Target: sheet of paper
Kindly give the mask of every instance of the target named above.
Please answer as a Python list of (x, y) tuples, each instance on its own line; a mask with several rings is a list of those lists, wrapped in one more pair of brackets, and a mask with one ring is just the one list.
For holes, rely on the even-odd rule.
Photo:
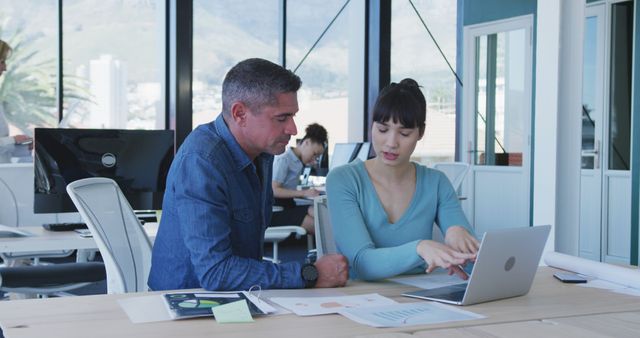
[(589, 279), (587, 283), (583, 283), (577, 284), (578, 286), (590, 288), (595, 288), (609, 290), (617, 289), (622, 287), (624, 287), (620, 285), (612, 282), (596, 279)]
[(242, 299), (242, 300), (214, 307), (212, 309), (215, 319), (219, 323), (245, 323), (254, 321), (252, 317), (246, 300)]
[(342, 309), (339, 313), (348, 318), (359, 323), (375, 327), (392, 327), (433, 324), (453, 321), (470, 320), (485, 318), (485, 316), (468, 311), (462, 310), (456, 307), (432, 302), (418, 302), (416, 303), (404, 303), (392, 305), (371, 307)]
[(343, 296), (331, 297), (272, 297), (271, 301), (291, 311), (300, 316), (304, 316), (319, 315), (335, 313), (343, 309), (354, 308), (377, 306), (386, 306), (396, 304), (393, 300), (382, 296), (378, 294), (366, 294), (362, 295)]
[(336, 289), (313, 288), (315, 289), (279, 289), (263, 290), (257, 293), (260, 295), (260, 299), (272, 306), (276, 311), (268, 314), (273, 315), (291, 314), (292, 312), (272, 301), (271, 298), (276, 297), (329, 297), (344, 296), (346, 293), (339, 291), (335, 291)]
[(458, 277), (454, 275), (451, 276), (447, 274), (447, 272), (443, 270), (438, 271), (430, 274), (424, 274), (404, 276), (395, 277), (388, 279), (396, 283), (413, 286), (423, 289), (430, 289), (448, 286), (458, 284), (466, 282)]
[(582, 287), (595, 288), (607, 290), (618, 293), (635, 296), (640, 296), (640, 290), (635, 288), (628, 287), (615, 283), (599, 279), (593, 279), (585, 283), (577, 284)]
[(639, 297), (640, 297), (640, 290), (633, 288), (625, 287), (625, 288), (613, 290), (612, 291), (617, 293), (634, 296)]
[(147, 296), (119, 299), (118, 301), (119, 305), (125, 312), (129, 318), (133, 323), (142, 323), (164, 321), (168, 321), (172, 319), (164, 302), (163, 295), (151, 295)]

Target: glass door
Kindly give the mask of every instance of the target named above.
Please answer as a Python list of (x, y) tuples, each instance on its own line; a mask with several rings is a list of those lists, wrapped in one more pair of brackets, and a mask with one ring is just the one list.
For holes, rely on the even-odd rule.
[(466, 72), (464, 92), (465, 97), (463, 130), (467, 140), (466, 145), (467, 160), (470, 165), (470, 177), (467, 188), (469, 199), (465, 208), (478, 234), (490, 229), (530, 225), (530, 199), (529, 195), (530, 169), (530, 144), (532, 51), (531, 44), (532, 16), (524, 16), (465, 28), (465, 50), (470, 51), (466, 53), (465, 66)]
[(633, 2), (603, 3), (586, 8), (583, 66), (582, 143), (581, 158), (580, 221), (579, 256), (594, 260), (620, 264), (628, 264), (630, 255), (631, 203), (630, 150), (631, 94), (633, 16)]
[(601, 189), (602, 183), (601, 152), (604, 82), (603, 78), (604, 50), (604, 6), (586, 7), (585, 14), (583, 57), (582, 116), (581, 167), (579, 255), (585, 258), (600, 261), (601, 247)]

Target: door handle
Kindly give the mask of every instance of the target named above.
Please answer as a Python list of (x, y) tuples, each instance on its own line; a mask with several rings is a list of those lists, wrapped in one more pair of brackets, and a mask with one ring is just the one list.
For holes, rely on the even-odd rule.
[(474, 149), (473, 148), (473, 143), (472, 141), (468, 141), (468, 149), (470, 150), (467, 150), (468, 156), (467, 164), (468, 162), (470, 165), (475, 162), (473, 162), (472, 154), (474, 154), (478, 151)]
[(593, 156), (594, 158), (594, 169), (599, 169), (600, 167), (600, 159), (599, 161), (600, 155), (600, 140), (595, 140), (594, 147), (593, 149), (586, 149), (581, 151), (582, 156)]

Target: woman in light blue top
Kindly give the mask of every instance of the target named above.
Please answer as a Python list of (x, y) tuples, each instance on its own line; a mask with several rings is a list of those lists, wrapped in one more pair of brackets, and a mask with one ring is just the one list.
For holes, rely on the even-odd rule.
[[(377, 157), (364, 162), (358, 161), (332, 170), (327, 178), (328, 201), (335, 240), (339, 251), (348, 258), (351, 278), (370, 280), (382, 279), (405, 273), (430, 272), (439, 267), (448, 269), (450, 274), (456, 274), (465, 280), (467, 276), (460, 266), (474, 260), (479, 245), (459, 204), (456, 193), (446, 176), (443, 173), (409, 161), (418, 141), (424, 136), (426, 113), (426, 101), (415, 80), (405, 79), (398, 84), (392, 83), (381, 91), (373, 110), (372, 143)], [(445, 236), (444, 243), (431, 241), (433, 222), (438, 224)]]

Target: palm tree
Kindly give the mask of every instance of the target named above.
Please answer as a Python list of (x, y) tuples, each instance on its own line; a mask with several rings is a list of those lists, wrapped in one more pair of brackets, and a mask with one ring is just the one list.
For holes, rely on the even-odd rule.
[[(56, 99), (57, 78), (56, 73), (57, 60), (55, 56), (38, 62), (39, 51), (35, 47), (35, 43), (41, 36), (28, 36), (20, 29), (7, 41), (13, 48), (7, 72), (0, 79), (0, 103), (8, 121), (26, 134), (30, 134), (33, 127), (57, 126), (58, 118)], [(89, 95), (86, 87), (77, 78), (65, 76), (63, 82), (65, 100), (89, 101)]]

